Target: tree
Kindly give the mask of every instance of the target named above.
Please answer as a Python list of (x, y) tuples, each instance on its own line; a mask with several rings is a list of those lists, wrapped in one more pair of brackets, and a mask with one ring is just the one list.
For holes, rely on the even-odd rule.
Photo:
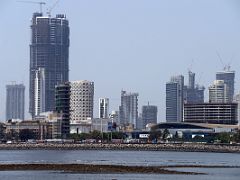
[(102, 133), (99, 131), (95, 130), (91, 132), (91, 137), (92, 139), (96, 139), (97, 140), (102, 139)]
[(238, 130), (233, 136), (233, 140), (238, 143), (240, 143), (240, 130)]
[(222, 144), (223, 143), (230, 143), (231, 139), (232, 141), (232, 137), (231, 133), (223, 132), (221, 133), (220, 133), (216, 136), (216, 140), (220, 140)]
[(34, 130), (26, 129), (22, 129), (21, 131), (20, 129), (19, 136), (19, 137), (21, 141), (25, 141), (29, 139), (36, 139), (36, 136), (34, 132), (32, 131)]
[(158, 139), (161, 139), (162, 135), (162, 131), (160, 130), (152, 130), (151, 132), (150, 130), (149, 140), (152, 141), (156, 141), (156, 143)]
[(163, 140), (167, 140), (170, 134), (169, 130), (167, 129), (166, 128), (163, 132)]

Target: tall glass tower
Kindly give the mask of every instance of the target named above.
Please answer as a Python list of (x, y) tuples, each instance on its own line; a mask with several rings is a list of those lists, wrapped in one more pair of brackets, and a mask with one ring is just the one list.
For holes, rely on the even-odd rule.
[[(35, 112), (38, 108), (34, 106), (39, 103), (35, 103), (37, 94), (44, 94), (44, 96), (40, 96), (45, 100), (37, 99), (37, 100), (46, 103), (42, 105), (44, 111), (51, 111), (55, 109), (55, 86), (69, 80), (69, 24), (67, 19), (65, 15), (56, 15), (56, 17), (46, 17), (41, 13), (34, 13), (32, 18), (31, 25), (31, 33), (30, 56), (30, 67), (29, 100), (29, 111), (33, 118), (41, 112)], [(44, 88), (40, 88), (34, 87), (37, 85), (36, 80), (37, 70), (38, 72), (40, 68), (44, 69)], [(37, 92), (40, 90), (45, 92)]]
[(183, 120), (183, 113), (184, 95), (184, 76), (180, 75), (178, 76), (173, 76), (170, 81), (166, 83), (166, 122), (182, 122)]

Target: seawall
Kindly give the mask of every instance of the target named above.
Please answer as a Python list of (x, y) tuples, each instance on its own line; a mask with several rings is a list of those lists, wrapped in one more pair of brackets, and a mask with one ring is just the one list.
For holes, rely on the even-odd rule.
[(52, 144), (48, 143), (44, 144), (43, 143), (41, 144), (0, 144), (0, 150), (45, 150), (43, 149), (50, 150), (121, 150), (142, 151), (170, 151), (191, 152), (206, 152), (227, 153), (240, 153), (240, 145), (235, 145), (217, 144), (213, 144), (179, 143), (174, 143), (152, 144)]

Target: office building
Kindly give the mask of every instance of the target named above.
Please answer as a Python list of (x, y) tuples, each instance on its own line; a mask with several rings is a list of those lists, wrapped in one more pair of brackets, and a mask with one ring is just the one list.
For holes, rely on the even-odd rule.
[(55, 101), (55, 109), (57, 113), (61, 115), (61, 137), (64, 138), (68, 137), (70, 133), (70, 85), (67, 81), (66, 83), (59, 85), (56, 86)]
[(138, 93), (128, 93), (125, 91), (121, 91), (121, 105), (119, 108), (119, 114), (120, 124), (124, 126), (129, 125), (133, 125), (134, 128), (136, 128), (138, 117)]
[(70, 84), (70, 123), (81, 123), (88, 120), (89, 118), (93, 118), (94, 97), (94, 82), (84, 80), (82, 81), (71, 81)]
[(12, 119), (19, 119), (24, 120), (25, 100), (25, 86), (22, 84), (13, 84), (11, 85), (7, 85), (6, 88), (6, 118), (7, 120)]
[(109, 99), (107, 98), (100, 98), (99, 101), (99, 118), (108, 118), (109, 116)]
[(147, 105), (142, 107), (142, 114), (143, 128), (146, 128), (146, 125), (150, 123), (155, 124), (157, 124), (157, 115), (158, 111), (157, 106), (149, 105), (149, 104)]
[[(40, 112), (43, 110), (46, 111), (53, 111), (55, 108), (55, 86), (64, 82), (67, 82), (69, 78), (69, 24), (67, 19), (65, 15), (56, 15), (56, 17), (43, 16), (43, 13), (34, 13), (32, 18), (31, 25), (31, 32), (30, 55), (30, 65), (29, 100), (29, 111), (33, 118), (36, 114), (40, 114), (35, 112), (40, 110), (38, 109), (44, 108)], [(39, 68), (43, 68), (45, 81), (44, 82), (44, 90), (36, 86), (36, 71), (39, 71)], [(38, 96), (38, 101), (42, 103), (41, 107), (36, 107), (36, 97), (39, 90), (44, 92), (39, 93), (45, 96)]]
[(197, 84), (195, 84), (195, 73), (194, 73), (190, 71), (189, 72), (189, 82), (188, 86), (184, 86), (184, 103), (194, 103), (192, 104), (199, 103), (204, 103), (204, 92), (205, 88), (204, 87)]
[(183, 112), (184, 94), (184, 78), (181, 74), (180, 76), (175, 76), (171, 78), (170, 82), (167, 82), (166, 85), (166, 121), (169, 122), (181, 122), (183, 119)]
[(236, 103), (204, 103), (200, 104), (185, 104), (184, 107), (184, 122), (193, 123), (200, 123), (219, 124), (229, 124), (234, 125), (238, 124), (238, 104)]
[(232, 102), (233, 100), (234, 95), (234, 91), (235, 75), (235, 71), (230, 71), (230, 67), (226, 67), (224, 71), (217, 72), (216, 75), (216, 80), (223, 80), (224, 82), (227, 86), (228, 90), (227, 94), (227, 98), (228, 102)]
[(212, 103), (225, 103), (229, 102), (229, 95), (228, 97), (229, 93), (228, 94), (229, 90), (229, 89), (226, 83), (222, 80), (215, 80), (213, 84), (209, 88), (209, 102)]

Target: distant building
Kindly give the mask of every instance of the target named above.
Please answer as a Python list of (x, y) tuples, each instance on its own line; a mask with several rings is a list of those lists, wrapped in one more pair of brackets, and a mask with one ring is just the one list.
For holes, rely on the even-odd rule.
[(66, 83), (56, 86), (55, 95), (55, 111), (61, 114), (62, 119), (61, 124), (61, 134), (62, 138), (66, 138), (69, 136), (70, 132), (70, 85), (67, 81)]
[(109, 118), (93, 118), (92, 120), (91, 131), (98, 130), (96, 131), (105, 132), (116, 131), (116, 122)]
[(124, 125), (132, 124), (134, 128), (136, 128), (138, 117), (138, 93), (128, 93), (125, 91), (121, 91), (121, 106), (119, 108), (119, 113), (120, 124), (126, 126)]
[(170, 82), (167, 82), (166, 85), (166, 121), (169, 122), (181, 122), (183, 118), (183, 112), (184, 94), (184, 78), (181, 74), (180, 76), (175, 76), (171, 78)]
[(194, 73), (190, 71), (189, 72), (189, 82), (188, 86), (185, 86), (184, 89), (184, 103), (204, 103), (204, 92), (205, 88), (203, 86), (197, 85), (195, 83), (195, 73)]
[(215, 80), (213, 84), (209, 88), (209, 102), (212, 103), (225, 103), (229, 102), (229, 101), (228, 97), (229, 99), (228, 93), (229, 95), (229, 89), (226, 83), (222, 80)]
[(6, 88), (6, 118), (7, 120), (12, 119), (20, 119), (24, 120), (25, 102), (25, 86), (22, 84), (13, 84), (11, 85), (7, 85)]
[(45, 78), (45, 72), (44, 68), (39, 68), (35, 71), (34, 84), (34, 107), (33, 114), (34, 114), (33, 118), (40, 115), (40, 113), (46, 112), (45, 103), (46, 98), (45, 85), (46, 85)]
[(82, 81), (71, 81), (70, 84), (70, 123), (75, 123), (73, 124), (80, 123), (86, 121), (87, 121), (88, 118), (93, 118), (94, 97), (94, 82), (84, 80)]
[(40, 107), (34, 107), (39, 103), (36, 103), (36, 97), (38, 93), (39, 88), (36, 87), (36, 72), (40, 68), (44, 68), (45, 74), (44, 88), (41, 93), (41, 94), (45, 96), (38, 96), (42, 105), (40, 106), (44, 107), (44, 111), (53, 111), (55, 108), (55, 86), (64, 82), (68, 82), (69, 76), (69, 23), (65, 15), (56, 15), (56, 17), (45, 16), (41, 13), (34, 13), (31, 22), (31, 32), (30, 55), (30, 67), (29, 74), (30, 72), (29, 93), (29, 111), (32, 117), (36, 116), (36, 110), (38, 111)]
[(63, 84), (56, 86), (56, 110), (57, 112), (62, 114), (63, 116), (63, 125), (65, 125), (66, 126), (61, 127), (71, 134), (75, 133), (90, 132), (91, 128), (91, 119), (93, 118), (93, 114), (94, 92), (94, 83), (89, 81), (84, 80), (82, 81), (75, 81), (67, 82)]
[(149, 105), (149, 104), (147, 105), (142, 107), (142, 114), (143, 128), (145, 129), (147, 124), (153, 123), (151, 124), (157, 124), (157, 115), (158, 111), (157, 106)]
[(236, 103), (204, 103), (200, 104), (185, 104), (184, 107), (184, 122), (193, 123), (200, 123), (219, 124), (229, 124), (233, 125), (238, 124), (238, 104)]
[(227, 85), (228, 91), (226, 97), (227, 95), (228, 102), (232, 102), (233, 100), (234, 95), (234, 91), (235, 75), (235, 71), (230, 71), (230, 67), (227, 68), (226, 67), (224, 71), (217, 72), (216, 75), (216, 80), (223, 80), (226, 85)]
[(109, 99), (107, 98), (100, 98), (99, 101), (99, 118), (108, 118), (109, 116)]

